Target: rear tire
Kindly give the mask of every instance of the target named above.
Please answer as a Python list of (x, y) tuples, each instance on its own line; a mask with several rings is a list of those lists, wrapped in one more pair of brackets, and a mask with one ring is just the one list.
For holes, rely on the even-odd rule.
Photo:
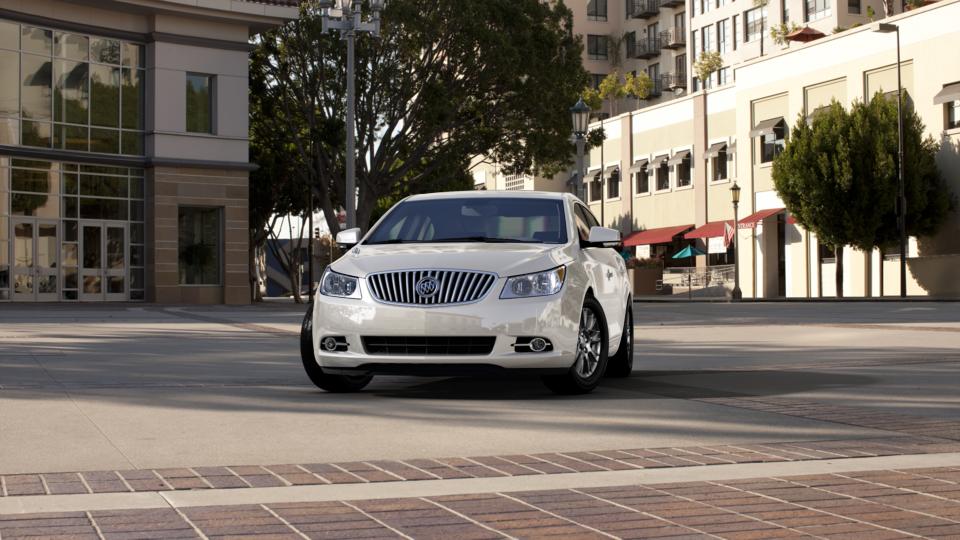
[(301, 326), (300, 345), (301, 358), (305, 370), (312, 383), (319, 388), (332, 393), (348, 393), (360, 391), (370, 383), (373, 377), (372, 375), (358, 375), (354, 376), (334, 375), (324, 373), (316, 359), (313, 346), (312, 325), (313, 305), (310, 304)]
[(629, 377), (633, 371), (634, 351), (634, 337), (633, 318), (632, 301), (628, 304), (625, 319), (624, 326), (618, 351), (609, 361), (606, 374), (610, 377), (621, 378)]
[(566, 395), (584, 394), (592, 392), (597, 386), (602, 378), (607, 367), (608, 357), (608, 332), (601, 305), (595, 298), (588, 296), (584, 301), (581, 312), (575, 361), (568, 372), (560, 375), (542, 377), (544, 384), (555, 393)]

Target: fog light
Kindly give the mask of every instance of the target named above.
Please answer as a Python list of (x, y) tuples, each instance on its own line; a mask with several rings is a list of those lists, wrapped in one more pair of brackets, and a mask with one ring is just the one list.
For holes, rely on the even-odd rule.
[(538, 337), (531, 340), (529, 343), (530, 350), (534, 352), (543, 352), (547, 347), (547, 340)]
[(322, 340), (322, 345), (325, 350), (329, 351), (333, 351), (337, 350), (339, 344), (337, 340), (333, 337), (327, 337)]

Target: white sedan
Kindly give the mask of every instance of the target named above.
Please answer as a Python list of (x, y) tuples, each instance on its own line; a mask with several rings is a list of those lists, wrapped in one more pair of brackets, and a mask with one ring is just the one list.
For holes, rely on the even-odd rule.
[(308, 376), (316, 386), (331, 392), (360, 391), (377, 374), (442, 376), (514, 370), (537, 371), (552, 391), (570, 394), (591, 392), (604, 376), (629, 376), (633, 362), (633, 323), (631, 291), (624, 262), (616, 249), (621, 241), (619, 231), (601, 227), (582, 201), (570, 194), (478, 191), (410, 196), (392, 207), (361, 240), (359, 228), (340, 232), (336, 242), (350, 250), (326, 269), (301, 328), (301, 356)]

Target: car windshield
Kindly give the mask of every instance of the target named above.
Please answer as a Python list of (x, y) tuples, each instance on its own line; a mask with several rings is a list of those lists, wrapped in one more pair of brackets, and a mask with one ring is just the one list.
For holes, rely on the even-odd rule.
[(567, 241), (563, 200), (553, 199), (492, 197), (486, 198), (444, 198), (401, 202), (372, 231), (366, 244), (435, 243), (449, 242), (530, 243), (562, 244)]

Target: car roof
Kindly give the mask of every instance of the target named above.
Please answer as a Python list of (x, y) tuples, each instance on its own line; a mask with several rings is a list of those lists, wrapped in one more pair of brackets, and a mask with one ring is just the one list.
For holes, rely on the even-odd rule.
[(473, 190), (469, 191), (463, 191), (441, 192), (434, 193), (413, 195), (404, 200), (411, 201), (463, 198), (488, 198), (539, 199), (548, 199), (559, 200), (572, 199), (573, 195), (569, 193), (559, 192), (529, 191), (500, 191)]

